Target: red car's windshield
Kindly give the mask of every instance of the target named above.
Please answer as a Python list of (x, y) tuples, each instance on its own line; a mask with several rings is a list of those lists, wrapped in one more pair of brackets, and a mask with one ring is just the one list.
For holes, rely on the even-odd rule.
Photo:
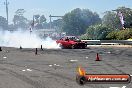
[(65, 40), (66, 39), (72, 40), (76, 41), (74, 40), (79, 40), (79, 38), (74, 36), (68, 36), (61, 38), (64, 39)]

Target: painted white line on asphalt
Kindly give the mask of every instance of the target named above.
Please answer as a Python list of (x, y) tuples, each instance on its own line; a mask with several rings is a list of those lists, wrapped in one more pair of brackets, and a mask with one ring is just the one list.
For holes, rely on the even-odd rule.
[(88, 59), (88, 57), (85, 58)]
[(5, 59), (8, 57), (3, 57)]
[(59, 67), (61, 65), (55, 65)]
[(126, 86), (121, 87), (124, 88), (126, 88)]
[(112, 52), (107, 52), (109, 54)]
[(52, 67), (52, 65), (49, 65), (49, 67)]
[(23, 70), (21, 71), (25, 71), (27, 70)]
[(69, 60), (72, 62), (77, 62), (79, 60)]
[(124, 87), (108, 87), (111, 88), (126, 88), (126, 86), (122, 86)]
[(49, 67), (55, 66), (58, 67), (61, 65), (57, 64), (52, 64), (54, 65), (49, 65)]
[(31, 69), (27, 69), (27, 71), (33, 71)]

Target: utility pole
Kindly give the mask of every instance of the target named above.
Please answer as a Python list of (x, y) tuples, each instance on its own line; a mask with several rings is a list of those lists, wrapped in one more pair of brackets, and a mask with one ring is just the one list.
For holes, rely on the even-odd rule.
[(7, 22), (7, 26), (8, 24), (8, 8), (9, 2), (6, 0), (4, 3), (4, 5), (6, 6), (6, 10)]
[(52, 26), (51, 21), (51, 15), (49, 16), (50, 18), (50, 30), (51, 28), (51, 24)]

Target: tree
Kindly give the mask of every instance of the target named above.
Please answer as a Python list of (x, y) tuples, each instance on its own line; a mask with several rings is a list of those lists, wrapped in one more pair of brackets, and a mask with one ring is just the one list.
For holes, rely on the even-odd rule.
[(36, 15), (34, 15), (34, 17), (36, 21), (36, 23), (40, 24), (38, 23), (40, 23), (40, 18), (39, 20), (40, 16), (39, 14)]
[(132, 9), (130, 8), (122, 7), (120, 7), (116, 9), (117, 13), (118, 11), (122, 12), (123, 16), (124, 16), (125, 26), (126, 27), (130, 27), (130, 24), (132, 24)]
[(1, 16), (0, 17), (0, 28), (4, 29), (3, 30), (7, 29), (7, 25), (8, 26), (6, 18), (5, 18)]
[(41, 16), (40, 17), (40, 24), (42, 24), (46, 22), (46, 19), (44, 15), (43, 15)]
[(27, 18), (26, 18), (23, 16), (25, 12), (25, 10), (23, 9), (19, 9), (15, 12), (17, 14), (14, 15), (13, 22), (15, 27), (18, 28), (27, 28), (28, 24), (28, 22)]
[(35, 25), (36, 30), (37, 29), (43, 29), (43, 27), (46, 23), (46, 19), (44, 15), (42, 15), (36, 14), (38, 15), (34, 15), (36, 27)]
[(23, 9), (19, 9), (15, 12), (16, 14), (16, 15), (20, 16), (24, 16), (23, 15), (26, 11)]
[(14, 15), (13, 21), (14, 25), (18, 24), (19, 18), (19, 16), (18, 15)]
[(132, 23), (132, 9), (124, 7), (121, 7), (117, 8), (116, 11), (115, 9), (113, 13), (113, 11), (109, 11), (105, 12), (105, 14), (102, 20), (103, 24), (111, 28), (116, 29), (122, 29), (122, 26), (118, 15), (117, 14), (118, 12), (122, 12), (124, 19), (125, 23), (125, 27), (130, 27), (130, 26)]
[(93, 12), (87, 9), (83, 9), (77, 8), (68, 13), (64, 15), (63, 20), (63, 31), (67, 32), (67, 34), (72, 35), (80, 35), (85, 33), (87, 28), (91, 25), (97, 24), (101, 22), (101, 19), (100, 19), (98, 14), (97, 13), (93, 13)]
[(94, 25), (90, 26), (87, 30), (87, 37), (90, 39), (96, 39), (94, 40), (98, 39), (102, 40), (106, 39), (106, 36), (113, 30), (109, 28), (104, 25), (100, 24), (97, 25)]
[(106, 26), (113, 29), (118, 29), (122, 28), (119, 18), (117, 15), (117, 13), (110, 11), (106, 11), (105, 14), (102, 19), (102, 23)]
[(52, 28), (56, 29), (58, 31), (62, 31), (63, 21), (62, 19), (56, 19), (58, 20), (53, 20), (52, 24)]

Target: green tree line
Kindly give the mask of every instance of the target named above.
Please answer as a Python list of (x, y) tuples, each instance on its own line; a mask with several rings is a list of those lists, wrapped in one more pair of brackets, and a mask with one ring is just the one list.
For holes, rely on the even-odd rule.
[[(35, 29), (49, 29), (51, 23), (51, 28), (56, 29), (59, 31), (64, 32), (66, 32), (67, 35), (70, 35), (81, 36), (82, 39), (102, 39), (116, 39), (120, 40), (121, 39), (125, 39), (132, 38), (131, 34), (132, 26), (132, 10), (131, 8), (123, 7), (119, 7), (113, 11), (108, 11), (104, 12), (104, 14), (102, 18), (100, 18), (99, 14), (88, 9), (83, 9), (77, 8), (65, 14), (62, 18), (62, 19), (53, 20), (50, 24), (50, 22), (47, 22), (47, 20), (44, 15), (40, 15), (36, 13), (36, 15), (32, 16), (35, 18), (32, 20), (28, 20), (25, 16), (24, 18), (24, 13), (27, 12), (23, 9), (18, 9), (15, 13), (13, 20), (13, 24), (9, 25), (8, 24), (9, 28), (16, 29), (20, 28), (25, 29), (25, 30), (29, 28), (34, 21), (35, 27)], [(7, 21), (4, 17), (0, 16), (0, 28), (7, 30)], [(122, 12), (124, 19), (125, 23), (124, 27), (127, 29), (123, 29), (118, 15), (117, 14), (118, 11)]]

